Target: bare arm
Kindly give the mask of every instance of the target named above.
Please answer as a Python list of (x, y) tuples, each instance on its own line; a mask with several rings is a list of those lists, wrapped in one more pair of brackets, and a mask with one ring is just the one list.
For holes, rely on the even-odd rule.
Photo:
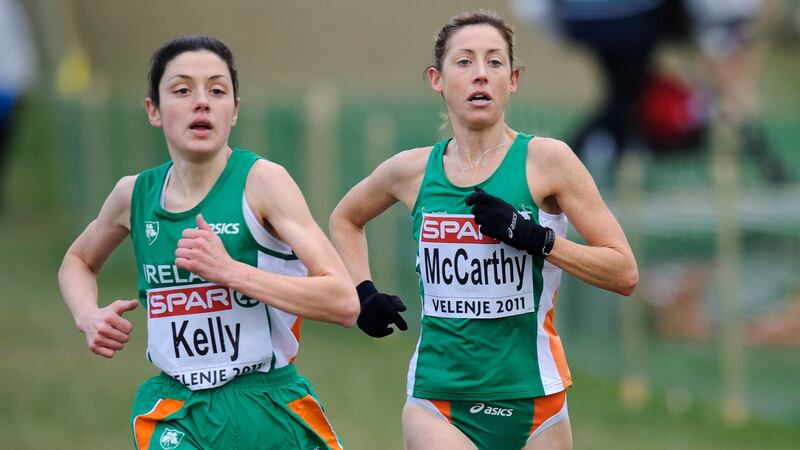
[(552, 198), (557, 206), (565, 213), (577, 231), (586, 240), (586, 245), (576, 243), (557, 236), (548, 261), (576, 277), (595, 286), (627, 296), (632, 294), (638, 282), (638, 270), (634, 256), (621, 227), (602, 199), (590, 174), (569, 148), (559, 141), (547, 139), (535, 139), (530, 142), (538, 147), (529, 152), (528, 171), (541, 179), (542, 194)]
[(329, 224), (332, 241), (343, 260), (355, 285), (371, 278), (368, 257), (368, 250), (365, 227), (368, 222), (399, 201), (411, 209), (416, 200), (430, 148), (423, 148), (402, 152), (389, 159), (376, 168), (373, 173), (353, 187), (341, 200), (331, 215)]
[(282, 310), (303, 317), (350, 326), (354, 325), (359, 309), (356, 294), (348, 278), (346, 270), (335, 250), (312, 217), (300, 190), (288, 173), (279, 165), (265, 161), (257, 161), (247, 179), (246, 197), (257, 216), (272, 226), (281, 239), (289, 245), (309, 270), (309, 277), (287, 276), (264, 271), (232, 259), (228, 254), (221, 241), (199, 215), (197, 220), (199, 229), (186, 229), (176, 251), (176, 265), (208, 280), (228, 286), (246, 295)]
[(110, 359), (128, 340), (132, 327), (129, 321), (123, 318), (122, 314), (137, 307), (139, 300), (118, 300), (103, 308), (98, 307), (97, 275), (107, 258), (129, 233), (131, 196), (136, 177), (130, 176), (120, 180), (105, 201), (97, 218), (91, 222), (66, 252), (58, 276), (59, 284), (62, 296), (72, 314), (78, 329), (85, 334), (90, 351)]

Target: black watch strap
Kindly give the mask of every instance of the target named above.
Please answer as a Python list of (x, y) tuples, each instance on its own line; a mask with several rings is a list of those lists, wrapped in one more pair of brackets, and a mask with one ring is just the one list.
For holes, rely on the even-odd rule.
[(542, 257), (547, 258), (550, 254), (554, 245), (556, 234), (553, 229), (549, 227), (545, 227), (545, 237), (544, 244), (542, 250)]

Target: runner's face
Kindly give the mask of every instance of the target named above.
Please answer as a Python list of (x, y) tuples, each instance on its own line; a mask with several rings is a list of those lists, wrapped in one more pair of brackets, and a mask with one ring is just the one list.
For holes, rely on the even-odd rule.
[(442, 63), (442, 70), (429, 69), (428, 73), (433, 89), (443, 94), (451, 120), (462, 122), (469, 128), (481, 128), (495, 123), (502, 118), (510, 95), (516, 91), (520, 72), (512, 69), (507, 44), (497, 29), (490, 25), (466, 25), (453, 33), (449, 39)]
[(210, 153), (226, 147), (231, 128), (235, 125), (240, 102), (234, 96), (233, 83), (226, 63), (214, 53), (206, 51), (189, 51), (178, 55), (167, 64), (164, 74), (159, 84), (160, 104), (157, 108), (147, 98), (147, 108), (150, 121), (155, 127), (162, 127), (170, 150), (194, 153)]

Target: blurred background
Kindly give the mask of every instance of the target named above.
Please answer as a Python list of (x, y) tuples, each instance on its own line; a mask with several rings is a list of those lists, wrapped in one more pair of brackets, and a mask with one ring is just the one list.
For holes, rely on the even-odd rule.
[[(624, 226), (640, 265), (641, 283), (634, 297), (623, 299), (564, 276), (556, 315), (575, 383), (569, 394), (575, 449), (791, 449), (800, 443), (800, 180), (800, 17), (797, 0), (723, 1), (624, 0), (628, 6), (581, 9), (568, 0), (405, 1), (323, 0), (217, 2), (204, 0), (105, 2), (90, 0), (0, 0), (0, 157), (0, 339), (0, 449), (130, 449), (129, 411), (136, 388), (156, 370), (145, 362), (146, 332), (142, 311), (130, 313), (134, 326), (133, 341), (111, 361), (90, 354), (57, 290), (56, 273), (67, 246), (95, 215), (116, 180), (167, 160), (162, 132), (149, 126), (143, 107), (150, 53), (164, 41), (181, 34), (213, 34), (233, 49), (240, 73), (242, 108), (230, 145), (251, 149), (285, 166), (300, 184), (322, 228), (339, 198), (383, 160), (402, 149), (428, 145), (449, 134), (441, 125), (442, 102), (422, 78), (432, 58), (433, 36), (449, 17), (468, 7), (494, 8), (516, 27), (516, 57), (525, 67), (520, 89), (510, 103), (506, 121), (515, 129), (568, 141), (591, 170), (609, 206)], [(373, 275), (378, 286), (405, 298), (411, 330), (382, 340), (370, 339), (358, 330), (305, 321), (298, 369), (312, 381), (346, 447), (354, 449), (402, 449), (400, 421), (407, 365), (420, 327), (409, 213), (397, 205), (369, 226)], [(126, 241), (108, 262), (100, 277), (101, 304), (136, 295), (132, 248)]]

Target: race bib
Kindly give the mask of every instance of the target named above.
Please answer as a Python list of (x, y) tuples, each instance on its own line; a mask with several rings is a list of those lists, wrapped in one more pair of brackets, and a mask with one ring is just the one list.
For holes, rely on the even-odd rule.
[(260, 369), (270, 361), (272, 352), (266, 309), (261, 303), (227, 287), (211, 283), (187, 285), (149, 289), (147, 293), (148, 313), (148, 353), (151, 360), (157, 367), (191, 389), (203, 389), (222, 385), (236, 376)]
[(498, 318), (534, 312), (532, 267), (533, 259), (531, 255), (482, 234), (472, 215), (424, 214), (420, 232), (418, 260), (424, 293), (423, 302), (424, 314), (428, 316), (454, 318), (485, 319)]

